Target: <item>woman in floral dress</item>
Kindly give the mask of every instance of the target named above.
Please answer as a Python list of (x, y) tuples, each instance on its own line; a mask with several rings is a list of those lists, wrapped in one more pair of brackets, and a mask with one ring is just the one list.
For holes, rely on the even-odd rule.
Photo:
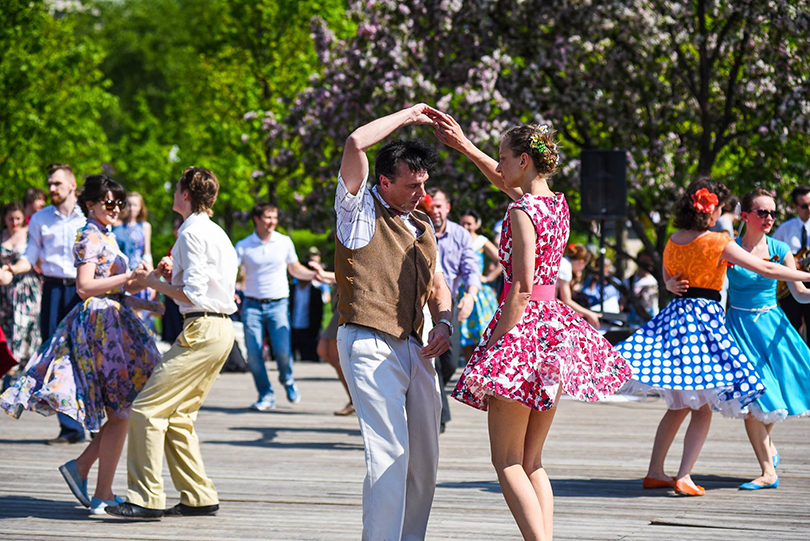
[[(15, 357), (19, 361), (18, 370), (23, 370), (28, 360), (40, 345), (41, 341), (38, 318), (42, 293), (42, 280), (34, 271), (23, 274), (15, 275), (9, 285), (0, 289), (0, 322), (8, 340), (8, 344)], [(19, 202), (11, 202), (4, 208), (3, 221), (5, 225), (0, 246), (0, 266), (14, 264), (24, 254), (27, 244), (27, 231), (23, 207)]]
[(580, 400), (595, 401), (614, 393), (629, 379), (631, 372), (626, 362), (596, 331), (571, 309), (555, 299), (555, 281), (569, 233), (569, 211), (564, 195), (550, 191), (547, 180), (556, 169), (558, 154), (552, 131), (546, 126), (526, 125), (513, 128), (506, 132), (500, 146), (498, 163), (468, 141), (455, 120), (445, 113), (433, 113), (438, 139), (468, 156), (494, 184), (511, 198), (500, 244), (500, 257), (505, 279), (505, 297), (468, 363), (453, 394), (456, 399), (479, 409), (488, 410), (491, 454), (503, 494), (525, 539), (549, 540), (553, 535), (553, 495), (549, 479), (542, 465), (542, 450), (556, 410), (555, 406), (562, 390)]
[[(88, 219), (85, 227), (79, 231), (74, 248), (75, 263), (77, 268), (77, 294), (84, 300), (63, 319), (53, 337), (31, 360), (16, 384), (0, 396), (0, 408), (17, 418), (25, 408), (47, 414), (55, 411), (69, 415), (97, 434), (91, 443), (79, 457), (60, 467), (60, 471), (77, 499), (95, 514), (103, 514), (105, 506), (116, 502), (112, 489), (113, 477), (127, 433), (127, 420), (131, 403), (146, 383), (160, 357), (153, 339), (136, 314), (128, 305), (124, 292), (137, 292), (140, 288), (108, 229), (123, 205), (124, 191), (120, 185), (102, 174), (87, 178), (79, 203)], [(94, 498), (90, 501), (86, 488), (89, 470), (99, 460), (98, 478)]]

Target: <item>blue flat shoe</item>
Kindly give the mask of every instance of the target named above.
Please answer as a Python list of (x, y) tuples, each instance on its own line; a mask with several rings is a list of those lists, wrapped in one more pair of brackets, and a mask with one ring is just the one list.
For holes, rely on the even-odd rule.
[(772, 456), (772, 461), (774, 468), (778, 467), (781, 461), (780, 455), (777, 451), (777, 454)]
[(756, 490), (765, 489), (778, 488), (779, 484), (779, 478), (773, 483), (768, 485), (758, 485), (751, 482), (747, 482), (740, 485), (739, 490)]
[(82, 479), (75, 460), (71, 460), (58, 468), (70, 489), (73, 494), (82, 505), (89, 508), (91, 505), (91, 501), (87, 493), (87, 479)]

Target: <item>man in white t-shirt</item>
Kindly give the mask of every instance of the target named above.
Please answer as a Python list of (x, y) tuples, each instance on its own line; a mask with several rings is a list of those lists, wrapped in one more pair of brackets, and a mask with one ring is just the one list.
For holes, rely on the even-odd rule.
[(293, 403), (300, 402), (300, 395), (294, 381), (291, 351), (291, 336), (289, 312), (289, 289), (288, 273), (296, 278), (309, 281), (315, 278), (315, 272), (303, 266), (299, 261), (291, 238), (275, 231), (278, 221), (278, 208), (268, 203), (257, 203), (251, 211), (251, 216), (255, 226), (255, 232), (236, 244), (238, 265), (245, 271), (244, 301), (242, 312), (249, 366), (258, 392), (258, 399), (250, 408), (259, 411), (267, 411), (275, 407), (275, 394), (269, 380), (262, 353), (264, 338), (269, 338), (273, 356), (277, 362), (280, 383), (285, 387), (288, 400)]

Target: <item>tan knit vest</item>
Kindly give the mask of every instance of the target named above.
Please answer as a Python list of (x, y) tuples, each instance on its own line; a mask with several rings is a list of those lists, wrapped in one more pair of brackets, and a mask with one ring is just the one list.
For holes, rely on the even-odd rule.
[(375, 195), (375, 231), (368, 245), (354, 250), (348, 249), (337, 239), (335, 260), (340, 324), (350, 323), (367, 327), (404, 339), (413, 334), (421, 344), (421, 333), (424, 321), (423, 309), (431, 290), (437, 255), (437, 243), (427, 214), (415, 210), (411, 215), (422, 232), (417, 239), (397, 214), (386, 208)]

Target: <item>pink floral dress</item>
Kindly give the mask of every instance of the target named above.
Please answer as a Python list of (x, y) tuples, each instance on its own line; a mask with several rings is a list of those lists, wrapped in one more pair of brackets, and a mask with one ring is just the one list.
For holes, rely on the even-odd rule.
[[(530, 301), (520, 321), (489, 348), (485, 347), (502, 314), (503, 302), (480, 340), (453, 393), (454, 398), (475, 408), (487, 410), (490, 396), (495, 395), (519, 402), (535, 410), (544, 411), (553, 408), (557, 387), (561, 382), (564, 391), (582, 401), (594, 402), (614, 393), (630, 379), (632, 373), (628, 364), (600, 334), (568, 306), (557, 300), (547, 301)], [(534, 224), (536, 233), (534, 284), (547, 285), (555, 283), (570, 229), (569, 209), (563, 193), (557, 193), (553, 198), (526, 194), (509, 206), (509, 210), (518, 209), (526, 213)], [(505, 219), (499, 252), (506, 283), (512, 284), (512, 231), (508, 213)]]

